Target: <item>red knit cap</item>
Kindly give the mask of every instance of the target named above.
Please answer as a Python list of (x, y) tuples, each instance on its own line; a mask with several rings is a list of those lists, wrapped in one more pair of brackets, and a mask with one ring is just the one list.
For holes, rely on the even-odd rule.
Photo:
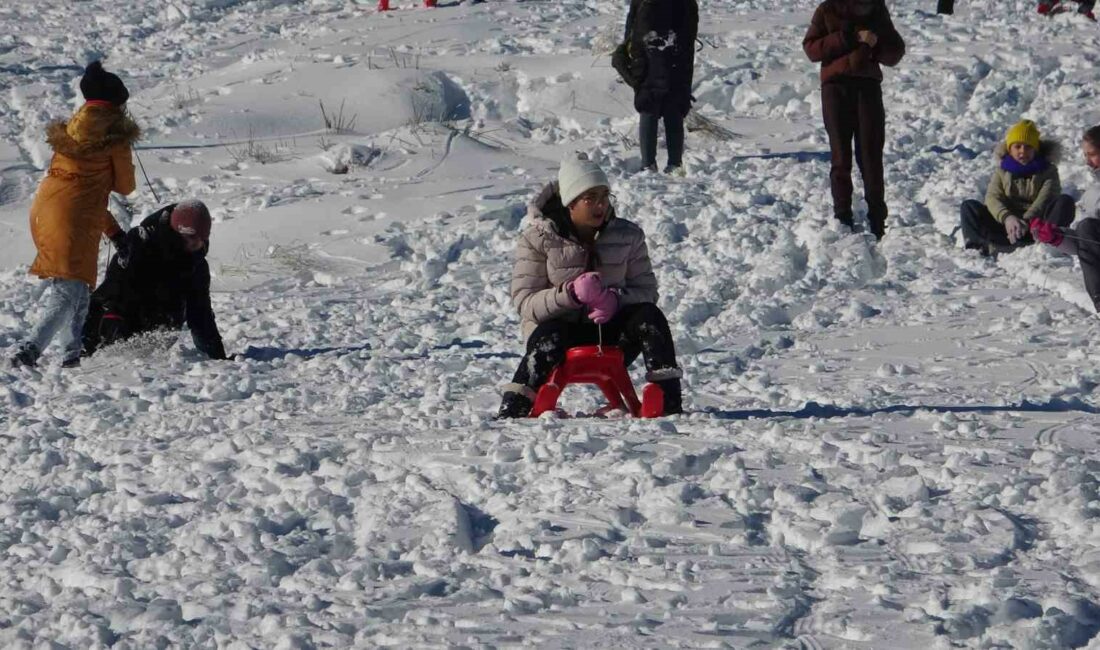
[(171, 214), (170, 221), (171, 227), (181, 234), (198, 236), (205, 241), (209, 240), (212, 222), (210, 213), (206, 206), (199, 200), (187, 200), (176, 205)]

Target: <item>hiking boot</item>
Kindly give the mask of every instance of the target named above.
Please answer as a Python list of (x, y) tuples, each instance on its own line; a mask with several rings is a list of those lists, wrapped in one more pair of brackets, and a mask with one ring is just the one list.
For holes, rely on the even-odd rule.
[(880, 219), (872, 217), (873, 218), (869, 218), (869, 223), (871, 232), (878, 241), (882, 240), (886, 231), (885, 222), (885, 218)]
[(533, 406), (533, 401), (526, 395), (522, 393), (512, 391), (508, 391), (503, 394), (502, 403), (494, 419), (508, 419), (525, 418), (529, 416)]
[(668, 164), (662, 172), (668, 175), (679, 178), (683, 178), (686, 177), (686, 171), (682, 165), (676, 165)]
[(854, 231), (854, 221), (853, 214), (849, 212), (834, 213), (834, 218), (841, 224), (849, 229)]
[(81, 364), (81, 356), (75, 356), (62, 361), (61, 367), (65, 369), (78, 368)]
[(11, 365), (13, 368), (24, 367), (35, 367), (42, 352), (32, 343), (23, 343), (18, 349), (11, 359)]
[(678, 378), (652, 382), (662, 388), (664, 402), (663, 415), (674, 415), (683, 413), (682, 404), (682, 395), (681, 380)]

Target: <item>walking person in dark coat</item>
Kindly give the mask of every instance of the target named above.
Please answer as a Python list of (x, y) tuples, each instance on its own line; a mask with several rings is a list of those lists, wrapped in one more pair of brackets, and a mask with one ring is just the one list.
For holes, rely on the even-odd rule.
[(885, 140), (885, 116), (881, 87), (883, 77), (881, 65), (895, 66), (905, 54), (904, 42), (894, 27), (884, 0), (825, 0), (816, 10), (803, 41), (803, 48), (810, 60), (821, 63), (822, 100), (823, 118), (830, 142), (831, 154), (830, 180), (835, 218), (848, 227), (853, 225), (852, 194), (852, 168), (853, 138), (856, 145), (856, 159), (862, 175), (871, 231), (880, 240), (884, 235), (888, 210), (885, 198), (883, 155)]
[(627, 19), (625, 39), (634, 62), (635, 92), (634, 105), (640, 116), (639, 136), (642, 158), (642, 169), (656, 171), (658, 122), (664, 120), (668, 158), (664, 172), (683, 176), (684, 120), (690, 109), (695, 45), (698, 28), (698, 6), (696, 0), (632, 0)]
[(211, 218), (207, 207), (196, 199), (164, 207), (145, 218), (141, 224), (127, 232), (129, 256), (116, 255), (112, 258), (104, 281), (91, 296), (91, 303), (83, 331), (84, 355), (92, 355), (99, 346), (126, 339), (134, 335), (160, 329), (178, 329), (187, 323), (197, 348), (213, 359), (227, 359), (211, 306), (209, 266), (205, 258), (209, 248)]

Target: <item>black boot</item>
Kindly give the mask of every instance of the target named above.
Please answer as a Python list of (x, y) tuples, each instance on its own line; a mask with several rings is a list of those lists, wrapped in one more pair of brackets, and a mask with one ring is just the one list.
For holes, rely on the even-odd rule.
[(522, 393), (513, 391), (506, 391), (503, 395), (502, 402), (495, 419), (505, 419), (524, 418), (528, 417), (533, 406), (533, 401), (526, 395)]
[(683, 413), (682, 402), (682, 397), (681, 380), (678, 378), (653, 382), (662, 389), (664, 402), (663, 415), (673, 415)]
[(853, 214), (849, 211), (844, 212), (838, 212), (834, 214), (834, 218), (850, 230), (854, 230), (854, 221)]
[(876, 240), (881, 240), (884, 236), (886, 231), (885, 222), (886, 221), (885, 217), (881, 217), (870, 215), (869, 220), (870, 229), (872, 233), (876, 238)]
[(11, 359), (11, 366), (15, 368), (24, 366), (29, 367), (35, 367), (38, 359), (41, 353), (37, 346), (32, 343), (23, 343), (18, 349)]

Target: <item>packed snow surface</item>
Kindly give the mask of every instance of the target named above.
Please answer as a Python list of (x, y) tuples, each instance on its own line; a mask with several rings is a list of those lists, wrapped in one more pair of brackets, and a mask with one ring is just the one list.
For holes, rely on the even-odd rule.
[[(554, 647), (1049, 648), (1100, 647), (1100, 399), (1100, 329), (1073, 260), (1036, 246), (991, 262), (961, 249), (954, 229), (961, 200), (981, 197), (993, 163), (991, 150), (1008, 125), (1026, 116), (1067, 147), (1060, 175), (1071, 193), (1089, 180), (1076, 146), (1083, 128), (1100, 122), (1100, 29), (1080, 15), (1038, 16), (1031, 0), (966, 0), (951, 17), (934, 15), (934, 0), (894, 0), (889, 5), (909, 53), (886, 77), (889, 234), (882, 243), (832, 224), (817, 69), (800, 51), (814, 0), (702, 0), (695, 111), (683, 179), (636, 171), (639, 164), (632, 96), (609, 66), (627, 3), (608, 0), (444, 2), (435, 10), (396, 0), (390, 13), (348, 0), (36, 1), (0, 5), (0, 348), (7, 357), (35, 319), (42, 283), (25, 273), (34, 253), (26, 223), (29, 204), (50, 154), (42, 128), (77, 107), (82, 64), (99, 56), (131, 86), (131, 111), (146, 131), (138, 153), (150, 180), (132, 197), (141, 216), (161, 204), (194, 196), (213, 207), (214, 306), (233, 362), (207, 362), (183, 334), (163, 334), (106, 349), (75, 371), (62, 371), (52, 350), (38, 371), (0, 369), (0, 645), (7, 647)], [(511, 252), (528, 200), (574, 149), (601, 161), (612, 178), (619, 213), (645, 227), (686, 380), (686, 415), (655, 420), (561, 416), (501, 423), (491, 418), (524, 344), (508, 296)], [(569, 388), (561, 405), (568, 415), (595, 413), (600, 404), (593, 389)]]

